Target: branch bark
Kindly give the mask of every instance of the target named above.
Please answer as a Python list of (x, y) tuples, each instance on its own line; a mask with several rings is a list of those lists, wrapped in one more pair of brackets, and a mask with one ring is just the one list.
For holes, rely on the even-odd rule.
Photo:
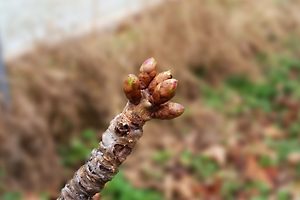
[(58, 200), (89, 200), (104, 187), (107, 182), (111, 180), (118, 171), (119, 166), (123, 163), (134, 147), (138, 140), (143, 135), (143, 126), (145, 122), (153, 118), (160, 119), (172, 119), (178, 117), (185, 111), (182, 105), (168, 101), (175, 95), (175, 91), (177, 87), (177, 80), (172, 78), (170, 71), (160, 73), (156, 74), (156, 62), (152, 57), (143, 63), (138, 76), (130, 74), (124, 82), (123, 89), (128, 100), (129, 100), (122, 113), (116, 116), (111, 122), (107, 130), (103, 133), (101, 142), (98, 148), (92, 151), (90, 158), (75, 174), (73, 178), (69, 181), (61, 191), (61, 194)]

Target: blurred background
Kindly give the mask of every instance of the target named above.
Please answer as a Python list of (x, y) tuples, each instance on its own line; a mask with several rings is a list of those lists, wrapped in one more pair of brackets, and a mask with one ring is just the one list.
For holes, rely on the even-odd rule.
[(0, 42), (1, 46), (0, 75), (0, 200), (49, 200), (57, 197), (61, 188), (79, 166), (85, 162), (91, 150), (97, 146), (102, 134), (113, 117), (122, 110), (126, 102), (121, 86), (126, 74), (137, 72), (142, 62), (152, 56), (158, 61), (160, 70), (170, 69), (179, 81), (179, 90), (174, 100), (186, 106), (186, 112), (180, 117), (171, 121), (151, 121), (144, 128), (144, 134), (135, 150), (121, 168), (119, 173), (101, 192), (103, 200), (234, 200), (300, 200), (300, 4), (300, 0), (156, 0), (68, 0), (64, 1), (54, 0), (2, 0), (0, 4)]

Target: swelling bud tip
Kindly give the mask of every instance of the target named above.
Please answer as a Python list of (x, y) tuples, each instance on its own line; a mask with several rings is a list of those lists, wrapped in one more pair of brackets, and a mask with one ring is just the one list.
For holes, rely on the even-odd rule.
[(178, 83), (179, 82), (175, 79), (168, 79), (157, 85), (152, 95), (152, 103), (156, 105), (161, 104), (162, 104), (168, 101), (173, 97), (174, 97), (177, 87)]
[(150, 58), (146, 60), (142, 65), (140, 69), (140, 72), (150, 73), (155, 70), (156, 70), (156, 67), (157, 63), (155, 59), (154, 58)]
[(141, 85), (141, 89), (143, 89), (147, 88), (150, 83), (156, 75), (156, 67), (157, 63), (155, 59), (153, 58), (149, 58), (144, 62), (140, 68), (139, 80), (140, 80)]
[(168, 79), (171, 79), (172, 77), (171, 71), (169, 69), (168, 71), (162, 72), (157, 75), (149, 85), (149, 87), (148, 88), (150, 93), (153, 93), (157, 85)]
[(180, 116), (184, 112), (185, 108), (181, 104), (170, 102), (163, 105), (162, 104), (158, 110), (159, 111), (154, 112), (152, 116), (153, 118), (166, 120), (173, 119)]
[(138, 104), (139, 103), (141, 98), (140, 83), (139, 79), (133, 74), (129, 74), (125, 81), (124, 82), (123, 86), (123, 90), (127, 98), (130, 102), (134, 104)]

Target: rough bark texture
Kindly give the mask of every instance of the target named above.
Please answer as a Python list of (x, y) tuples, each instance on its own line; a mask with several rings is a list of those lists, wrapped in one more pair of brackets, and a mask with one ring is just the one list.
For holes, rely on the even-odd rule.
[[(174, 92), (177, 86), (177, 80), (171, 78), (171, 74), (168, 78), (159, 80), (155, 79), (156, 83), (151, 85), (157, 85), (154, 90), (154, 94), (148, 90), (148, 86), (156, 74), (156, 62), (153, 58), (149, 58), (142, 66), (140, 70), (139, 81), (136, 76), (131, 75), (125, 80), (123, 90), (129, 101), (121, 114), (117, 115), (111, 122), (109, 128), (103, 133), (101, 142), (98, 148), (93, 150), (89, 160), (76, 172), (74, 176), (66, 185), (62, 190), (58, 200), (87, 200), (92, 199), (94, 195), (100, 191), (108, 181), (110, 181), (117, 172), (120, 165), (127, 157), (130, 154), (136, 143), (143, 133), (143, 126), (145, 122), (153, 118), (162, 119), (171, 119), (177, 117), (183, 113), (184, 109), (180, 104), (172, 103), (164, 103), (174, 97)], [(160, 94), (155, 96), (155, 91)], [(159, 73), (157, 76), (161, 76)]]

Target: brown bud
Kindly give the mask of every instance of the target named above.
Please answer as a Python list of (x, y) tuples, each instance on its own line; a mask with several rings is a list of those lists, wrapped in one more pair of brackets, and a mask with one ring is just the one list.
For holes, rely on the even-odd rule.
[(151, 103), (152, 103), (155, 105), (162, 104), (166, 102), (172, 98), (175, 94), (175, 93), (177, 86), (178, 81), (175, 79), (168, 79), (157, 85), (152, 95)]
[(135, 104), (135, 105), (139, 103), (141, 98), (140, 83), (139, 79), (133, 74), (129, 74), (127, 78), (124, 82), (123, 86), (123, 90), (127, 98), (131, 103)]
[(171, 71), (170, 70), (168, 71), (162, 72), (157, 75), (151, 82), (149, 85), (148, 89), (151, 95), (153, 93), (157, 85), (164, 81), (168, 79), (171, 79), (172, 77)]
[(152, 117), (158, 119), (172, 119), (177, 117), (181, 115), (184, 111), (184, 106), (181, 106), (183, 105), (176, 103), (171, 102), (164, 104), (159, 107), (158, 111), (157, 111), (152, 114)]
[(149, 84), (156, 75), (156, 67), (157, 63), (155, 59), (153, 58), (149, 58), (143, 63), (140, 69), (139, 79), (141, 84), (141, 88), (143, 89), (147, 88)]

